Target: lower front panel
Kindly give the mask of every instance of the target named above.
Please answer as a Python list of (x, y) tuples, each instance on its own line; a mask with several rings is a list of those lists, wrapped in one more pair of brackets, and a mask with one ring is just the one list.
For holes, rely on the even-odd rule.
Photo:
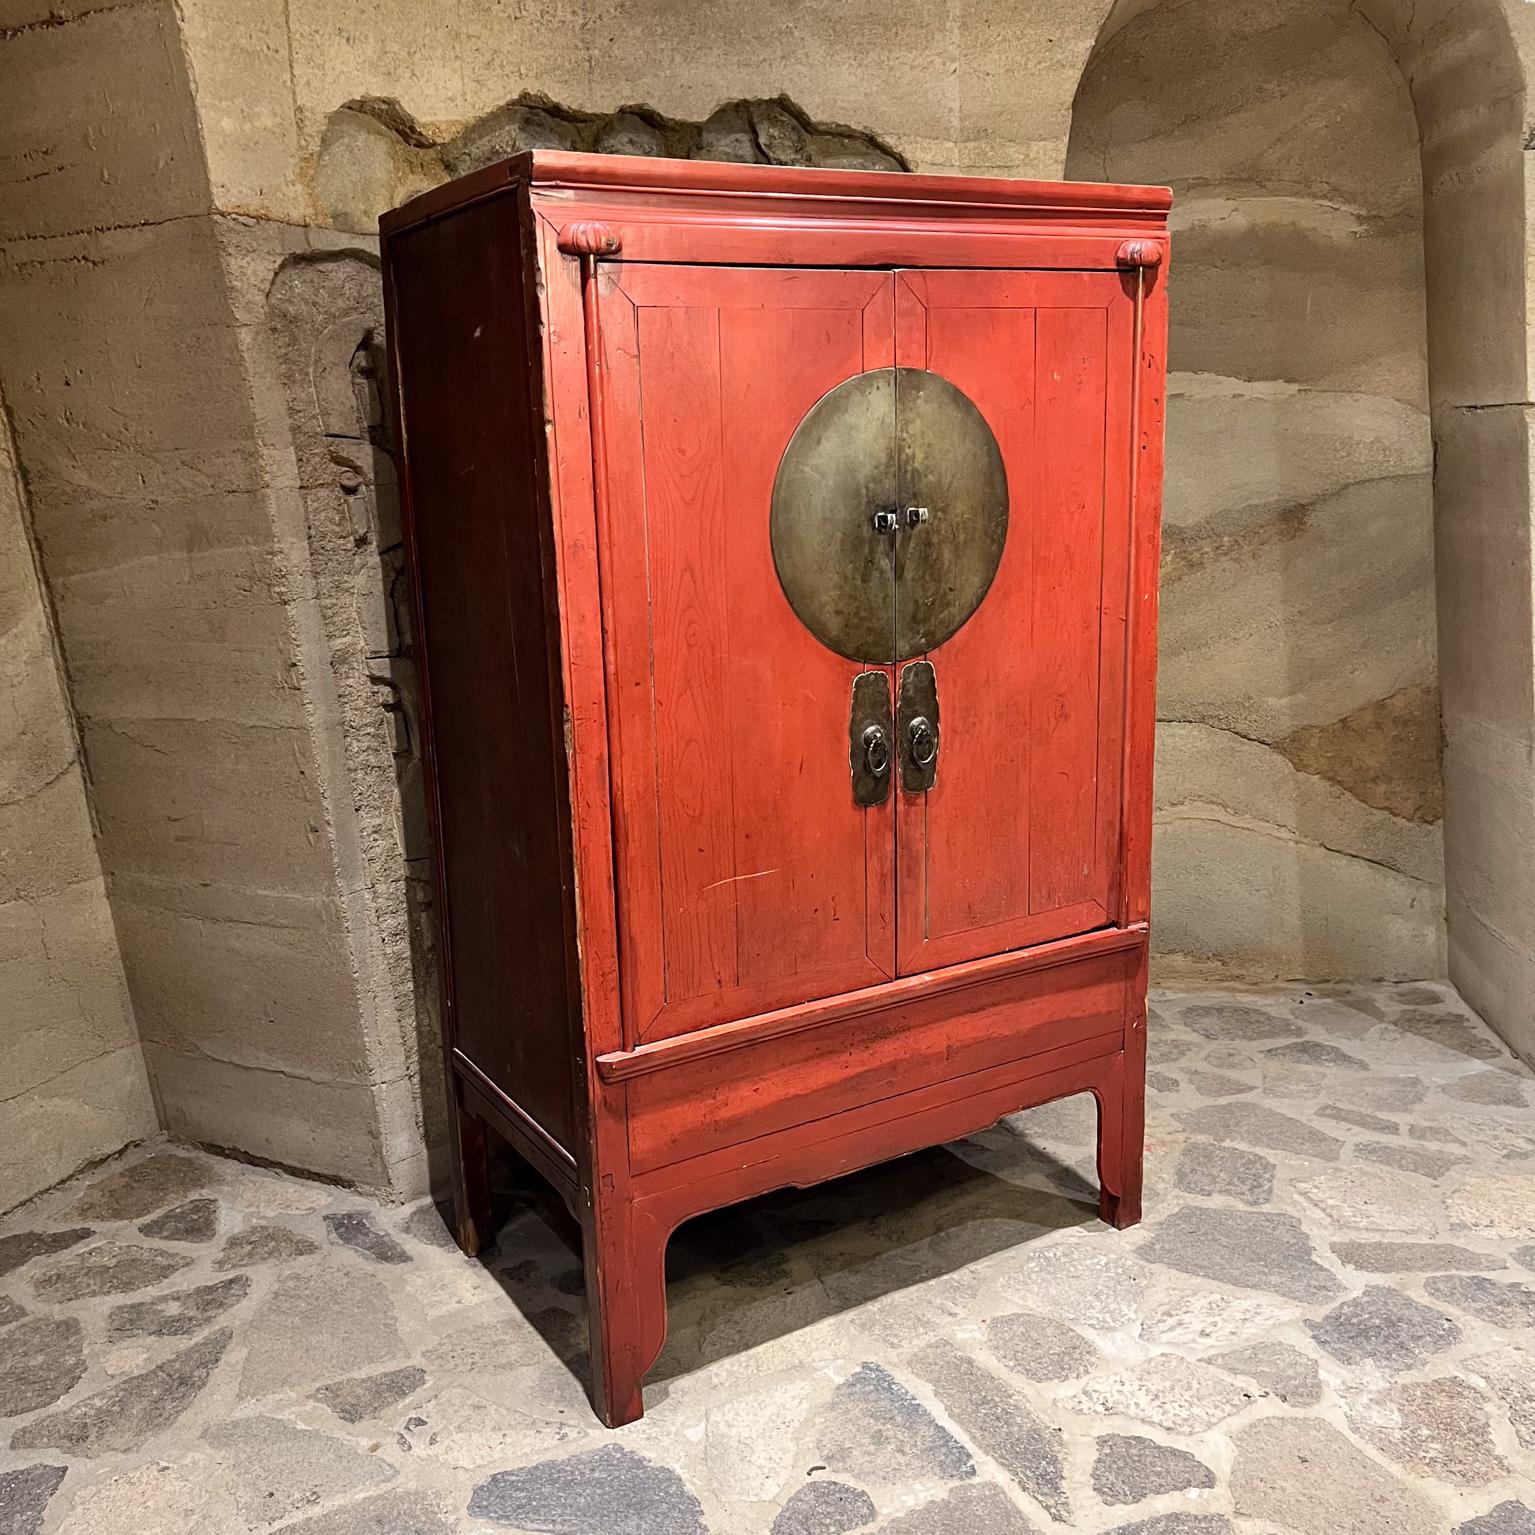
[(636, 1175), (987, 1069), (1068, 1050), (1077, 1059), (1121, 1051), (1127, 1021), (1140, 1005), (1132, 996), (1144, 940), (1134, 946), (982, 980), (958, 990), (921, 991), (878, 1009), (830, 1020), (799, 1032), (780, 1033), (637, 1075), (627, 1085), (631, 1171)]

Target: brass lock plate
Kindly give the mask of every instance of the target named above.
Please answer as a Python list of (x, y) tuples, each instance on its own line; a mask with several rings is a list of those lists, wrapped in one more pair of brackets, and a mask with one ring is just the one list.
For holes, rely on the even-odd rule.
[(795, 614), (824, 645), (849, 659), (884, 664), (920, 655), (949, 639), (979, 607), (996, 574), (1006, 540), (1009, 512), (1008, 484), (999, 445), (979, 408), (953, 384), (927, 369), (887, 368), (856, 375), (826, 393), (802, 418), (780, 461), (772, 497), (771, 544), (779, 581)]
[(849, 726), (849, 746), (851, 778), (855, 804), (865, 808), (882, 804), (889, 796), (894, 773), (896, 746), (894, 739), (889, 675), (881, 671), (866, 671), (854, 678)]
[(936, 673), (931, 662), (917, 661), (903, 667), (900, 675), (897, 717), (897, 742), (902, 790), (908, 793), (922, 793), (932, 788), (936, 780), (937, 764), (941, 738)]

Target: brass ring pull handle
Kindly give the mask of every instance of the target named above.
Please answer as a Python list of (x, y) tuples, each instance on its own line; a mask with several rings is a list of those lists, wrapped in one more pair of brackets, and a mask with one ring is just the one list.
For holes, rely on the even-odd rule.
[(907, 736), (908, 751), (912, 761), (918, 768), (925, 769), (933, 763), (938, 753), (939, 741), (937, 729), (926, 717), (918, 716), (909, 722)]
[(905, 510), (905, 518), (907, 526), (914, 529), (928, 523), (930, 519), (930, 509), (923, 506), (908, 506)]
[(885, 732), (879, 725), (871, 724), (864, 730), (862, 738), (865, 765), (869, 773), (876, 778), (882, 777), (889, 771), (891, 764), (891, 750)]

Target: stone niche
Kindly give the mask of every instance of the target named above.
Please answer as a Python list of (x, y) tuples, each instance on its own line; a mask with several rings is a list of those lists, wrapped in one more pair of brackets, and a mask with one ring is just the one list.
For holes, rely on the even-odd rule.
[(909, 170), (906, 160), (875, 133), (812, 120), (790, 97), (727, 101), (701, 121), (674, 120), (645, 105), (628, 105), (606, 115), (572, 108), (535, 93), (524, 94), (452, 131), (435, 135), (392, 99), (362, 98), (348, 103), (329, 115), (309, 186), (323, 223), (351, 232), (374, 234), (380, 213), (440, 183), (531, 148), (735, 162), (889, 171)]

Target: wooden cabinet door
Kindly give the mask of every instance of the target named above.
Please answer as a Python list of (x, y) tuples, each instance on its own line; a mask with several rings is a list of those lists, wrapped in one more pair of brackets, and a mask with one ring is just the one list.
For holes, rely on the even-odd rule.
[[(1109, 924), (1116, 909), (1126, 655), (1133, 300), (1117, 272), (902, 271), (896, 289), (897, 365), (934, 371), (964, 391), (983, 413), (1001, 449), (1008, 482), (1008, 530), (1000, 564), (986, 597), (960, 630), (930, 652), (941, 720), (934, 786), (925, 793), (898, 792), (898, 968), (905, 975)], [(933, 506), (929, 524), (900, 531), (903, 542), (942, 537), (942, 507)]]
[(616, 264), (601, 271), (600, 472), (606, 523), (601, 532), (623, 1004), (630, 1045), (882, 982), (895, 977), (894, 798), (861, 810), (850, 793), (849, 714), (855, 676), (875, 667), (832, 653), (793, 615), (777, 578), (768, 527), (774, 482), (785, 447), (808, 409), (839, 382), (894, 362), (893, 273)]

